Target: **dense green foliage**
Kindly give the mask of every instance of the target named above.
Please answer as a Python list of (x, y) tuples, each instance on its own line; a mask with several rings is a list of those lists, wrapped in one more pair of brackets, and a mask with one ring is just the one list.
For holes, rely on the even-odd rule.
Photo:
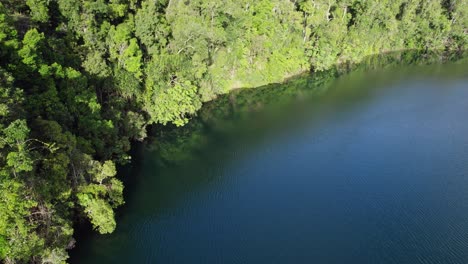
[(353, 65), (370, 55), (398, 50), (418, 50), (421, 55), (435, 49), (443, 53), (463, 53), (468, 41), (468, 5), (466, 0), (423, 1), (419, 0), (389, 0), (375, 1), (351, 0), (110, 0), (1, 0), (0, 6), (0, 261), (7, 263), (64, 263), (68, 257), (66, 250), (74, 246), (72, 223), (76, 220), (87, 218), (99, 233), (111, 233), (115, 228), (114, 209), (123, 203), (123, 183), (116, 178), (116, 164), (125, 164), (129, 159), (127, 154), (132, 140), (143, 140), (146, 136), (146, 126), (154, 124), (184, 125), (200, 108), (203, 103), (235, 88), (254, 87), (276, 82), (305, 71), (325, 71), (337, 64)]

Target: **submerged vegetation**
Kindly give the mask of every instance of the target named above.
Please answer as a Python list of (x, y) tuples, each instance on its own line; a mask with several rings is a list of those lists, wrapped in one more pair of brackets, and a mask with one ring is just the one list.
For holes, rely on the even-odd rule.
[[(88, 219), (99, 233), (111, 233), (115, 228), (114, 209), (123, 204), (123, 183), (116, 177), (116, 165), (129, 162), (130, 141), (145, 139), (147, 126), (157, 124), (183, 126), (200, 109), (202, 104), (236, 88), (261, 86), (269, 83), (280, 82), (291, 76), (308, 71), (323, 72), (310, 82), (320, 85), (341, 72), (334, 65), (346, 65), (347, 71), (368, 56), (398, 50), (417, 50), (408, 57), (398, 57), (391, 60), (410, 61), (428, 54), (446, 56), (463, 54), (468, 40), (468, 5), (466, 1), (453, 0), (433, 1), (410, 0), (378, 1), (346, 0), (186, 0), (1, 0), (0, 6), (0, 261), (7, 263), (64, 263), (68, 257), (67, 250), (74, 246), (73, 223), (78, 219)], [(286, 95), (278, 89), (271, 89), (271, 99), (280, 100)]]

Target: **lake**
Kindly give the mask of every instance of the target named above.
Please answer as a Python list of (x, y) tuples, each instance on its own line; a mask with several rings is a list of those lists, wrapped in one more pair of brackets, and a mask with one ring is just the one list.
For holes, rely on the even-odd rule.
[(77, 246), (72, 252), (71, 263), (154, 263), (171, 264), (220, 263), (227, 264), (256, 263), (321, 263), (328, 264), (399, 263), (468, 263), (468, 67), (466, 63), (445, 64), (379, 67), (364, 67), (346, 75), (336, 71), (294, 78), (285, 83), (254, 89), (236, 91), (205, 105), (198, 116), (183, 128), (156, 128), (152, 139), (134, 148), (132, 165), (122, 168), (119, 175), (126, 180), (126, 204), (118, 211), (116, 231), (112, 235), (80, 234)]

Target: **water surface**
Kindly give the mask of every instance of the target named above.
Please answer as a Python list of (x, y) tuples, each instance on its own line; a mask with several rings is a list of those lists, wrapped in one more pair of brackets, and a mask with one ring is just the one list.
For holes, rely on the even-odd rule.
[(326, 77), (321, 79), (304, 77), (255, 91), (239, 91), (206, 105), (198, 117), (184, 128), (159, 132), (154, 140), (136, 151), (133, 164), (121, 173), (134, 179), (128, 183), (126, 205), (119, 211), (117, 231), (107, 236), (92, 235), (81, 239), (73, 253), (72, 263), (160, 263), (165, 264), (194, 263), (325, 263), (371, 263), (468, 263), (468, 69), (466, 65), (449, 63), (444, 65), (395, 67), (389, 69), (357, 71), (333, 81)]

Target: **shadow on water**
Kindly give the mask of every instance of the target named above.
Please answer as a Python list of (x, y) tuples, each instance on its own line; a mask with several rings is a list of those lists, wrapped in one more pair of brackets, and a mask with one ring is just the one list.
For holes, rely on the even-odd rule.
[[(366, 58), (359, 65), (341, 65), (327, 71), (311, 74), (304, 74), (291, 78), (284, 83), (273, 84), (251, 89), (237, 89), (228, 94), (219, 96), (216, 100), (206, 103), (196, 116), (185, 126), (180, 128), (170, 127), (153, 127), (145, 147), (153, 153), (160, 167), (176, 166), (192, 161), (201, 159), (199, 151), (204, 149), (208, 146), (223, 149), (236, 147), (236, 142), (248, 140), (253, 144), (267, 138), (271, 134), (275, 134), (288, 131), (289, 124), (296, 126), (305, 118), (313, 118), (320, 119), (319, 112), (314, 110), (338, 107), (345, 108), (363, 104), (370, 99), (380, 89), (409, 78), (425, 78), (450, 79), (455, 76), (467, 76), (466, 68), (456, 66), (465, 62), (455, 57), (443, 56), (439, 53), (427, 54), (421, 58), (421, 52), (413, 51), (383, 54)], [(225, 144), (232, 141), (232, 147)], [(217, 159), (222, 158), (215, 155)]]
[[(357, 65), (340, 65), (333, 69), (311, 75), (305, 74), (290, 79), (282, 84), (274, 84), (252, 89), (242, 89), (233, 91), (205, 104), (198, 114), (183, 128), (153, 127), (147, 142), (133, 145), (132, 164), (121, 168), (119, 174), (125, 183), (126, 204), (117, 213), (117, 230), (113, 235), (101, 236), (78, 228), (77, 248), (72, 251), (71, 263), (84, 263), (87, 253), (100, 251), (110, 254), (124, 244), (132, 224), (155, 216), (170, 219), (170, 209), (180, 203), (186, 195), (214, 184), (222, 180), (223, 171), (217, 171), (220, 162), (227, 163), (234, 158), (238, 159), (252, 148), (267, 142), (270, 137), (280, 137), (284, 133), (290, 133), (290, 127), (300, 127), (305, 120), (318, 126), (328, 113), (349, 111), (354, 107), (365, 105), (383, 87), (401, 80), (411, 78), (449, 78), (447, 71), (454, 76), (467, 76), (466, 67), (457, 67), (456, 56), (446, 56), (436, 52), (422, 56), (421, 52), (407, 51), (368, 57)], [(202, 160), (204, 166), (196, 166)], [(443, 75), (437, 75), (443, 69)]]

